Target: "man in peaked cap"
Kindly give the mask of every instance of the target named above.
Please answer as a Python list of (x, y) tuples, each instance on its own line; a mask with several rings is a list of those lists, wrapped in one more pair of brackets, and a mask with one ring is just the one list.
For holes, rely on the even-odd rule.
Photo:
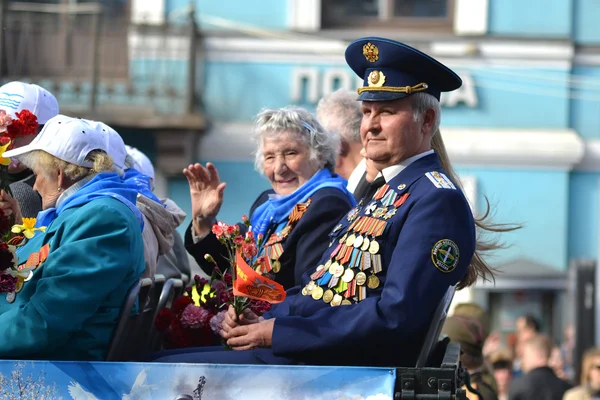
[(441, 167), (448, 162), (432, 150), (432, 139), (438, 130), (441, 110), (439, 100), (441, 92), (454, 90), (461, 86), (461, 80), (454, 72), (434, 59), (407, 45), (386, 39), (369, 37), (353, 41), (346, 50), (346, 61), (356, 74), (364, 79), (364, 85), (358, 91), (363, 116), (360, 130), (367, 157), (385, 179), (385, 184), (373, 194), (362, 199), (331, 233), (331, 243), (316, 266), (304, 274), (301, 286), (288, 290), (287, 298), (260, 318), (247, 312), (238, 317), (231, 308), (224, 321), (221, 334), (235, 351), (223, 352), (200, 352), (165, 356), (157, 360), (168, 362), (246, 363), (393, 366), (414, 366), (436, 308), (450, 287), (460, 282), (463, 287), (474, 283), (478, 275), (471, 264), (476, 242), (474, 221), (468, 202), (450, 172)]

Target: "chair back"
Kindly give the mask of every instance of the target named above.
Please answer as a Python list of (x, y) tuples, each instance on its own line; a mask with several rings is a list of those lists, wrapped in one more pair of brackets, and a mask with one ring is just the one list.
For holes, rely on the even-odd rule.
[[(150, 301), (150, 295), (153, 284), (153, 280), (149, 278), (143, 278), (133, 285), (128, 292), (121, 308), (117, 324), (113, 332), (112, 338), (106, 356), (106, 361), (132, 361), (137, 355), (139, 341), (138, 337), (140, 330), (142, 316)], [(134, 311), (137, 304), (137, 309), (134, 313)]]
[(148, 347), (149, 351), (157, 351), (161, 350), (161, 334), (156, 329), (154, 324), (159, 312), (166, 308), (170, 308), (174, 300), (183, 294), (185, 287), (181, 279), (173, 278), (169, 278), (164, 282), (155, 311), (152, 321), (152, 324), (148, 332), (149, 339), (149, 343)]
[(455, 286), (450, 286), (439, 304), (432, 318), (431, 323), (426, 334), (417, 362), (416, 367), (421, 368), (426, 367), (436, 343), (437, 343), (447, 315), (455, 290)]

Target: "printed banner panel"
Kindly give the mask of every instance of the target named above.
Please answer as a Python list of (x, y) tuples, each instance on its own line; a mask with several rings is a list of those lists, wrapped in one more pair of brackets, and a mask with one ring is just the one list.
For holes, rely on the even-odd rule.
[(291, 366), (258, 366), (185, 364), (81, 362), (12, 361), (0, 361), (0, 399), (39, 399), (110, 400), (114, 399), (133, 400), (151, 399), (174, 400), (337, 400), (392, 400), (396, 375), (393, 369), (375, 368)]

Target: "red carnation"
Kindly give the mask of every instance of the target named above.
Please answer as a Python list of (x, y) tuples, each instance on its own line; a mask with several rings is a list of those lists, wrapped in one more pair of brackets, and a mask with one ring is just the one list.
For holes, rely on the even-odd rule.
[(190, 297), (186, 296), (181, 296), (175, 300), (171, 308), (174, 314), (176, 315), (180, 315), (186, 307), (190, 304), (192, 304), (192, 300)]
[(36, 116), (28, 110), (24, 110), (15, 114), (21, 121), (23, 125), (23, 131), (21, 132), (22, 136), (27, 136), (36, 134), (39, 126), (38, 121)]
[(16, 113), (17, 119), (13, 119), (11, 124), (6, 127), (6, 132), (7, 136), (13, 140), (17, 138), (36, 134), (39, 126), (36, 116), (28, 110), (24, 110)]
[(155, 321), (155, 325), (156, 329), (160, 332), (163, 332), (167, 330), (170, 326), (173, 319), (173, 313), (170, 308), (166, 308), (162, 310), (161, 310), (157, 316)]

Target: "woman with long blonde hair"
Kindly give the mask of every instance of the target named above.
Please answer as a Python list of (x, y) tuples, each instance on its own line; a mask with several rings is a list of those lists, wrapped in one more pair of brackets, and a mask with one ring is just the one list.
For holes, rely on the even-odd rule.
[(580, 385), (566, 392), (562, 400), (591, 400), (600, 399), (600, 348), (597, 347), (589, 349), (584, 353), (581, 372)]

